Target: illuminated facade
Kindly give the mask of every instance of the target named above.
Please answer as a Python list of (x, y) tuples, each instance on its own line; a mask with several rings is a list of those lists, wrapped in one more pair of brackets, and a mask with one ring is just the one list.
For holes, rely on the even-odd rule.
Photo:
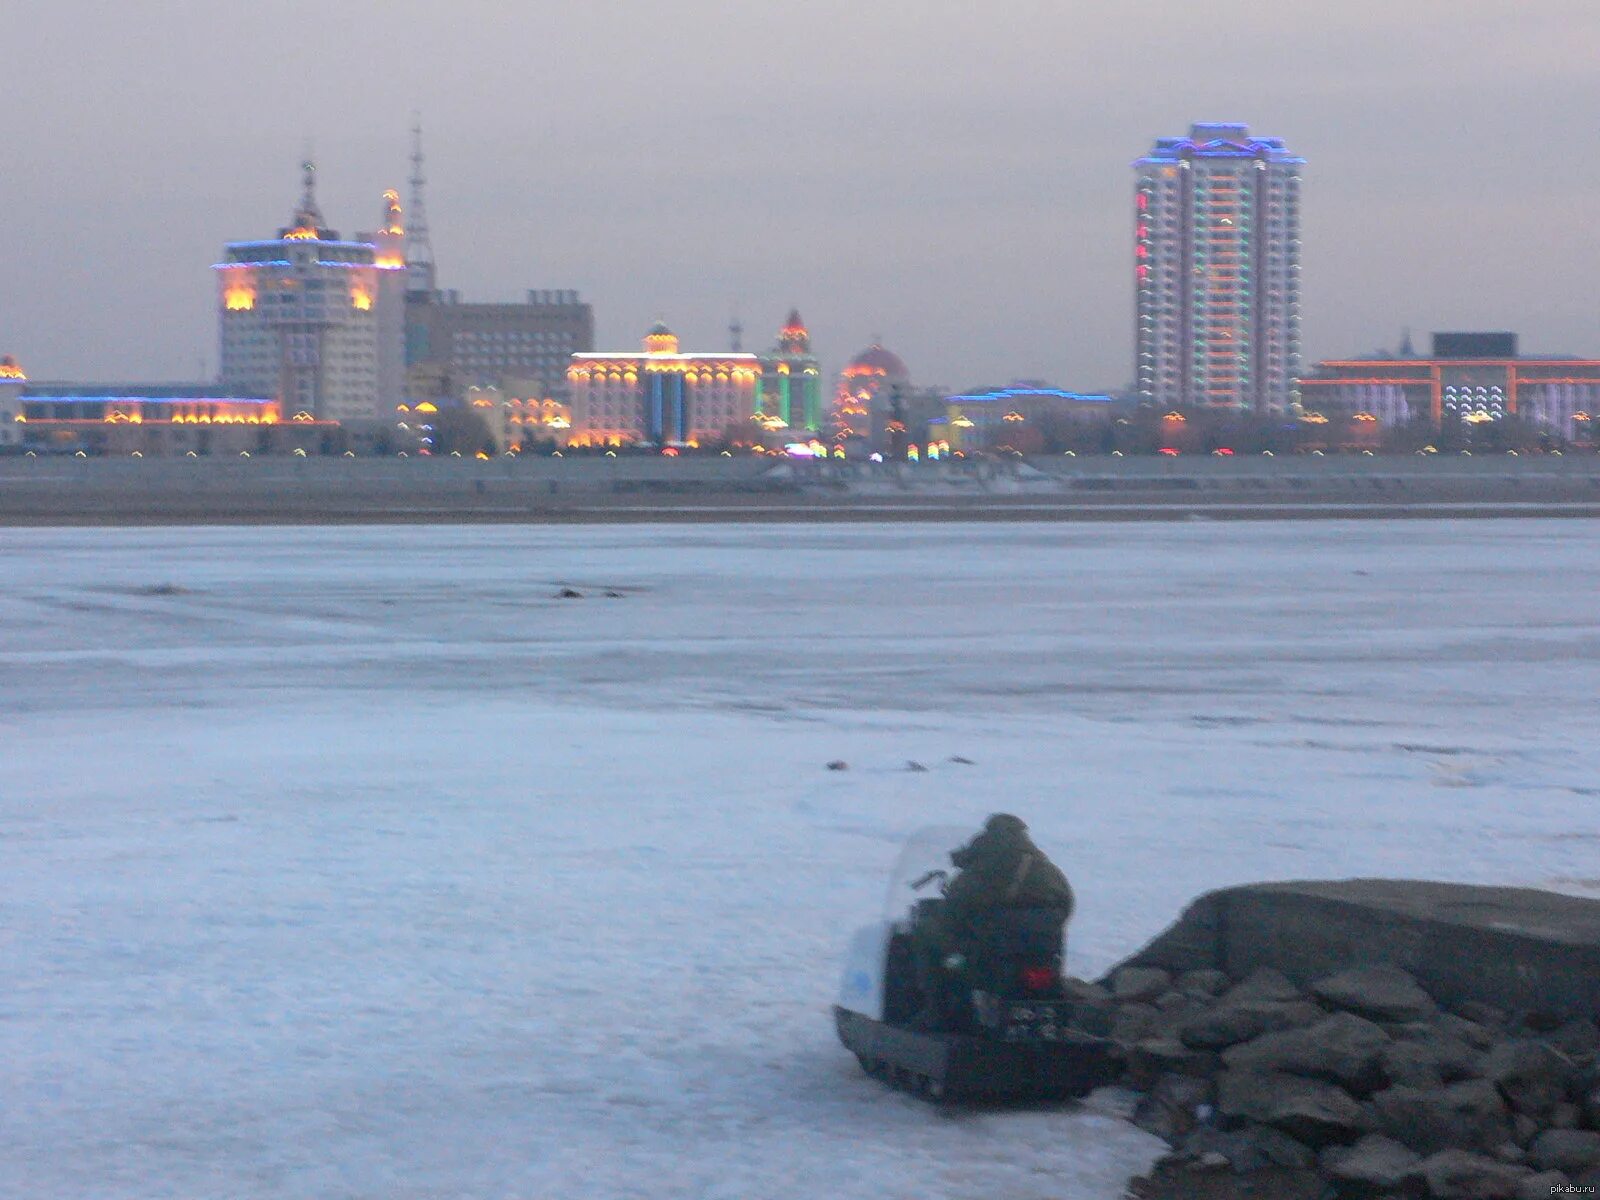
[(25, 374), (14, 358), (8, 355), (0, 359), (0, 448), (16, 446), (22, 443), (24, 417), (21, 396), (27, 381)]
[(820, 365), (811, 350), (809, 333), (797, 309), (791, 311), (774, 347), (761, 358), (760, 389), (757, 396), (756, 413), (776, 429), (815, 432), (822, 430), (823, 415)]
[(1586, 432), (1591, 416), (1600, 411), (1600, 361), (1560, 357), (1519, 357), (1513, 334), (1434, 334), (1432, 356), (1331, 360), (1318, 363), (1313, 373), (1300, 381), (1304, 408), (1312, 413), (1370, 413), (1382, 425), (1402, 424), (1412, 419), (1426, 419), (1436, 426), (1449, 420), (1475, 424), (1515, 416), (1568, 438)]
[(747, 438), (761, 382), (762, 366), (756, 355), (738, 352), (711, 354), (680, 352), (678, 339), (665, 325), (657, 323), (645, 336), (643, 353), (578, 353), (571, 356), (568, 372), (570, 423), (564, 441), (573, 446), (619, 446), (639, 443), (692, 446)]
[(285, 411), (343, 423), (391, 422), (404, 388), (405, 250), (400, 208), (395, 193), (386, 192), (383, 229), (362, 239), (346, 242), (325, 225), (316, 203), (314, 166), (306, 163), (302, 198), (291, 222), (275, 239), (228, 244), (224, 261), (216, 265), (221, 333), (221, 383), (224, 391), (277, 398)]
[(851, 441), (875, 448), (887, 445), (891, 434), (905, 431), (889, 428), (897, 419), (894, 414), (896, 402), (909, 387), (909, 373), (902, 359), (875, 341), (848, 363), (841, 373), (829, 418), (830, 432), (835, 442), (845, 445)]
[(16, 402), (19, 411), (11, 422), (24, 448), (44, 453), (133, 454), (141, 455), (283, 453), (298, 449), (314, 454), (345, 449), (344, 432), (337, 422), (318, 421), (303, 412), (284, 419), (277, 399), (229, 395), (209, 384), (97, 384), (29, 382)]
[(1281, 139), (1252, 137), (1244, 124), (1195, 124), (1188, 137), (1158, 139), (1151, 153), (1135, 162), (1136, 387), (1141, 402), (1165, 407), (1212, 406), (1276, 413), (1293, 407), (1300, 354), (1300, 172), (1305, 160), (1290, 155)]
[(1118, 404), (1110, 395), (1071, 392), (1049, 387), (1019, 385), (946, 397), (946, 411), (939, 436), (951, 451), (995, 450), (1006, 447), (1029, 453), (1037, 451), (1047, 430), (1064, 422), (1103, 422), (1113, 420)]

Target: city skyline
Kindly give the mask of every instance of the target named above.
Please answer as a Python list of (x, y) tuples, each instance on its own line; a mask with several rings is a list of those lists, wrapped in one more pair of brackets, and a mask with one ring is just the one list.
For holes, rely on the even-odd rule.
[[(1199, 121), (1239, 121), (1284, 139), (1309, 161), (1304, 223), (1304, 362), (1392, 346), (1402, 328), (1518, 328), (1530, 353), (1600, 349), (1590, 288), (1600, 249), (1582, 230), (1600, 170), (1575, 149), (1600, 88), (1584, 64), (1585, 28), (1600, 36), (1600, 14), (1563, 2), (1511, 14), (1489, 5), (1267, 14), (1228, 4), (1208, 18), (1160, 4), (1134, 14), (1062, 14), (1038, 5), (952, 6), (918, 22), (891, 5), (865, 14), (823, 3), (806, 26), (751, 12), (731, 26), (691, 4), (666, 28), (638, 5), (556, 14), (487, 9), (454, 24), (413, 5), (348, 4), (336, 12), (277, 2), (257, 18), (276, 27), (318, 14), (307, 66), (253, 56), (250, 88), (234, 87), (230, 54), (249, 29), (229, 13), (105, 14), (79, 21), (72, 3), (14, 18), (18, 87), (30, 100), (14, 130), (13, 168), (0, 185), (11, 221), (0, 342), (39, 378), (188, 378), (219, 363), (206, 271), (220, 244), (280, 223), (309, 137), (321, 170), (322, 204), (336, 226), (364, 225), (384, 187), (406, 188), (411, 110), (420, 109), (428, 143), (429, 213), (441, 284), (480, 299), (514, 299), (530, 288), (577, 288), (595, 307), (597, 344), (627, 344), (660, 315), (692, 345), (725, 348), (730, 314), (762, 335), (798, 305), (829, 376), (879, 333), (918, 381), (960, 388), (1029, 376), (1087, 388), (1132, 383), (1129, 164), (1156, 138)], [(662, 93), (610, 79), (603, 60), (555, 50), (618, 43), (627, 52), (702, 53), (702, 72)], [(338, 46), (357, 44), (382, 20), (388, 48), (366, 73), (346, 74)], [(752, 70), (748, 48), (782, 32), (807, 49)], [(535, 62), (508, 62), (492, 47), (517, 40), (545, 48)], [(1493, 60), (1494, 75), (1460, 72), (1459, 62)], [(50, 86), (88, 64), (73, 90)], [(685, 279), (683, 261), (710, 265)]]

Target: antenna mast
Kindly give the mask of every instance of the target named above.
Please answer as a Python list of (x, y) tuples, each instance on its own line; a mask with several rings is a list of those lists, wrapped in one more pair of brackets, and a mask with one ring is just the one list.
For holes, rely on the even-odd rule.
[(414, 120), (412, 130), (413, 144), (411, 157), (412, 171), (409, 181), (410, 189), (409, 203), (410, 211), (407, 223), (407, 292), (432, 294), (436, 288), (435, 267), (429, 234), (424, 198), (425, 181), (420, 118)]

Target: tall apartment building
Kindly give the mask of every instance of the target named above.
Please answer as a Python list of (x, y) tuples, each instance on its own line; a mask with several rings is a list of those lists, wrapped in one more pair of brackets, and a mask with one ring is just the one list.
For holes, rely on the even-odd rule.
[(224, 261), (214, 266), (218, 278), (222, 387), (227, 393), (278, 399), (286, 419), (303, 412), (309, 419), (345, 422), (389, 421), (403, 394), (403, 326), (405, 303), (404, 234), (394, 193), (387, 193), (383, 231), (347, 242), (326, 225), (315, 201), (315, 166), (306, 163), (303, 195), (291, 222), (272, 239), (227, 244)]
[(1136, 161), (1135, 238), (1137, 391), (1141, 401), (1165, 407), (1208, 406), (1275, 412), (1294, 405), (1300, 354), (1299, 207), (1302, 159), (1291, 155), (1281, 139), (1252, 137), (1244, 124), (1195, 124), (1187, 137), (1158, 139), (1150, 153)]

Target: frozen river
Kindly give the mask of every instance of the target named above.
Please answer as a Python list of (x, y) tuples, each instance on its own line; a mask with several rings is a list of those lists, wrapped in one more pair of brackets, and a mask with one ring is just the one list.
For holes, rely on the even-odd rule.
[(849, 928), (876, 913), (897, 843), (914, 827), (1018, 811), (1078, 888), (1068, 967), (1092, 976), (1141, 945), (1201, 890), (1251, 879), (1400, 874), (1600, 892), (1600, 524), (1527, 520), (1007, 526), (649, 526), (0, 530), (0, 1196), (67, 1198), (714, 1198), (721, 1200), (1112, 1200), (1156, 1144), (1113, 1118), (1114, 1096), (1075, 1110), (940, 1115), (865, 1078), (835, 1040), (827, 1012)]

